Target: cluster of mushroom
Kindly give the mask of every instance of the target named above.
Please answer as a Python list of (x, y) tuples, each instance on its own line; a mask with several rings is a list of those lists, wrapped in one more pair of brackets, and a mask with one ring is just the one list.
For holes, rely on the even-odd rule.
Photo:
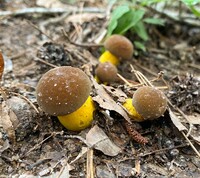
[[(73, 67), (69, 66), (61, 66), (53, 69), (45, 73), (39, 81), (36, 90), (36, 95), (38, 104), (43, 111), (53, 116), (57, 116), (62, 125), (69, 130), (78, 131), (84, 129), (90, 125), (93, 119), (93, 111), (95, 110), (95, 106), (92, 99), (90, 95), (91, 88), (91, 84), (89, 78), (83, 71), (78, 68)], [(106, 50), (99, 59), (100, 63), (96, 69), (96, 74), (99, 80), (103, 82), (111, 82), (117, 79), (117, 69), (116, 67), (122, 59), (131, 59), (133, 52), (133, 46), (131, 42), (125, 37), (120, 35), (113, 35), (105, 41), (105, 45)]]
[(133, 55), (134, 49), (132, 42), (127, 38), (126, 37), (121, 35), (116, 34), (111, 36), (105, 40), (104, 45), (105, 49), (106, 49), (104, 53), (100, 56), (99, 60), (99, 64), (96, 69), (95, 72), (97, 79), (97, 81), (109, 83), (115, 82), (117, 79), (117, 71), (118, 73), (117, 67), (121, 61), (131, 59)]
[[(52, 69), (45, 73), (39, 81), (36, 90), (36, 95), (38, 104), (43, 111), (53, 116), (57, 116), (61, 124), (69, 130), (75, 131), (79, 131), (84, 129), (91, 125), (93, 118), (93, 113), (95, 109), (94, 103), (90, 95), (91, 87), (90, 79), (88, 77), (81, 69), (75, 67), (67, 66), (63, 66)], [(137, 121), (142, 121), (148, 119), (154, 119), (162, 116), (165, 111), (167, 107), (167, 102), (166, 98), (162, 92), (156, 88), (144, 86), (145, 87), (141, 87), (134, 93), (133, 98), (128, 98), (123, 105), (129, 113), (130, 117)], [(96, 69), (96, 75), (101, 82), (113, 82), (117, 77), (117, 66), (121, 60), (125, 59), (127, 60), (131, 58), (133, 54), (133, 46), (131, 42), (125, 37), (120, 35), (113, 35), (107, 39), (104, 44), (106, 51), (102, 55), (99, 60), (100, 63)]]
[[(167, 106), (167, 100), (163, 92), (153, 87), (144, 86), (139, 88), (134, 94), (132, 98), (128, 98), (123, 105), (128, 112), (130, 117), (136, 121), (152, 120), (158, 118), (163, 115), (166, 110)], [(96, 69), (95, 73), (98, 79), (102, 82), (106, 82), (110, 83), (117, 80), (117, 67), (121, 61), (131, 59), (133, 55), (134, 49), (133, 45), (129, 39), (121, 35), (112, 35), (105, 41), (104, 46), (106, 50), (100, 57), (99, 60), (100, 63)]]

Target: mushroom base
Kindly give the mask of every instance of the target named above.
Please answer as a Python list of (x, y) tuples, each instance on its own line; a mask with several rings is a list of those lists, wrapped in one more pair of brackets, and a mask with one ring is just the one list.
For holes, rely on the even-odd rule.
[(90, 126), (93, 120), (93, 113), (95, 109), (95, 106), (91, 96), (88, 97), (88, 98), (82, 106), (77, 110), (70, 114), (62, 116), (57, 116), (60, 122), (63, 126), (69, 130), (74, 131), (80, 131)]
[(136, 110), (132, 104), (132, 100), (133, 99), (130, 98), (126, 99), (125, 103), (123, 103), (123, 107), (128, 111), (128, 114), (130, 118), (137, 122), (141, 122), (145, 120), (144, 119)]

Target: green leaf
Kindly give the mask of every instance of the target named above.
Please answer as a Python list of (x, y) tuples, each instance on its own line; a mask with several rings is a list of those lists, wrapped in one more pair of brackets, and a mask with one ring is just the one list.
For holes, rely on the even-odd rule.
[(138, 41), (134, 41), (134, 46), (135, 44), (136, 48), (140, 49), (145, 52), (146, 52), (146, 48), (143, 43), (142, 43)]
[(189, 7), (192, 12), (195, 16), (200, 17), (200, 11), (195, 8), (194, 6), (191, 6)]
[(129, 11), (129, 7), (125, 5), (121, 5), (123, 6), (119, 6), (112, 12), (110, 21), (109, 23), (107, 35), (110, 36), (113, 32), (116, 27), (117, 27), (118, 23), (118, 19), (123, 16), (123, 15)]
[(129, 30), (131, 28), (137, 24), (135, 23), (138, 23), (143, 17), (145, 13), (145, 11), (140, 9), (141, 10), (136, 10), (132, 9), (130, 10), (118, 19), (118, 23), (116, 29), (115, 27), (114, 33), (119, 34), (123, 34)]
[(192, 6), (197, 4), (200, 3), (200, 0), (181, 0), (182, 2), (188, 6)]
[(167, 0), (138, 0), (138, 4), (139, 3), (143, 6), (149, 6), (153, 4), (156, 4), (160, 2), (164, 2)]
[(164, 26), (164, 20), (163, 19), (155, 18), (146, 18), (142, 20), (144, 21), (144, 22), (155, 25), (159, 25)]
[(149, 40), (148, 39), (148, 35), (145, 28), (144, 23), (141, 21), (139, 21), (134, 27), (133, 25), (133, 30), (136, 32), (139, 37), (145, 41)]

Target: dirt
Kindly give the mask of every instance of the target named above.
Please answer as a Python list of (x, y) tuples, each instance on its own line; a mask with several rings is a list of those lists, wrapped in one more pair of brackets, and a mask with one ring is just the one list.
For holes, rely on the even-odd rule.
[[(89, 14), (86, 19), (74, 19), (73, 13), (62, 19), (57, 20), (62, 14), (57, 13), (49, 14), (38, 13), (32, 14), (0, 16), (0, 49), (4, 57), (5, 63), (4, 73), (1, 84), (1, 119), (6, 121), (7, 130), (0, 122), (0, 177), (41, 176), (58, 175), (66, 177), (89, 177), (88, 169), (88, 154), (92, 154), (94, 177), (142, 177), (200, 177), (200, 159), (188, 143), (179, 128), (173, 121), (172, 116), (168, 109), (162, 118), (153, 121), (133, 122), (133, 127), (143, 136), (148, 139), (148, 144), (141, 144), (133, 140), (123, 123), (126, 119), (115, 110), (105, 109), (111, 106), (100, 107), (100, 101), (94, 97), (98, 95), (99, 85), (93, 84), (92, 96), (96, 102), (97, 108), (92, 126), (80, 132), (69, 131), (62, 126), (56, 118), (42, 112), (36, 101), (35, 90), (38, 81), (45, 72), (56, 66), (69, 65), (82, 68), (92, 80), (95, 68), (98, 63), (98, 58), (102, 52), (102, 48), (93, 44), (106, 27), (107, 18), (104, 13)], [(199, 41), (200, 31), (199, 27), (166, 19), (165, 26), (148, 26), (148, 31), (150, 38), (145, 44), (147, 51), (136, 50), (132, 60), (123, 62), (118, 68), (120, 74), (130, 82), (139, 82), (131, 70), (130, 64), (150, 80), (158, 79), (153, 84), (160, 87), (174, 106), (170, 107), (181, 121), (185, 127), (189, 128), (189, 122), (182, 119), (182, 112), (186, 115), (193, 116), (190, 140), (197, 150), (200, 150), (199, 142), (200, 118), (199, 104), (200, 90), (200, 45)], [(105, 149), (93, 147), (89, 149), (88, 145), (84, 141), (95, 126), (101, 129), (114, 144), (119, 148), (120, 152), (113, 156), (116, 152), (108, 154)], [(104, 87), (104, 91), (112, 98), (107, 101), (122, 102), (125, 97), (131, 97), (135, 90), (121, 81)], [(16, 2), (6, 1), (0, 1), (0, 11), (34, 7), (37, 1), (20, 1)], [(105, 6), (105, 1), (87, 1), (84, 5), (88, 7), (97, 7), (101, 8)], [(126, 36), (133, 40), (136, 36), (131, 33)], [(71, 41), (63, 34), (63, 28)], [(115, 103), (107, 103), (114, 107)], [(176, 107), (181, 111), (177, 111)]]

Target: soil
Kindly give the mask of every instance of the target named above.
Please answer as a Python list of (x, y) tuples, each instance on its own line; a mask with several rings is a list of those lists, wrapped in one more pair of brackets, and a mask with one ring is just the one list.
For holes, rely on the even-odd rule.
[[(174, 21), (167, 17), (164, 26), (147, 25), (147, 29), (150, 39), (145, 43), (146, 51), (136, 49), (132, 60), (121, 62), (118, 68), (119, 74), (132, 84), (140, 82), (131, 70), (130, 64), (135, 70), (140, 71), (149, 81), (154, 80), (153, 84), (161, 89), (166, 95), (172, 104), (162, 117), (153, 121), (133, 122), (132, 129), (137, 130), (143, 137), (147, 138), (148, 143), (144, 144), (139, 143), (134, 140), (124, 124), (126, 118), (118, 113), (115, 108), (110, 110), (108, 106), (101, 107), (101, 101), (97, 99), (98, 91), (103, 86), (104, 91), (115, 103), (107, 103), (113, 106), (117, 103), (123, 103), (125, 97), (132, 97), (136, 87), (130, 86), (121, 81), (108, 85), (94, 84), (94, 69), (98, 63), (98, 59), (102, 52), (102, 46), (94, 44), (107, 27), (108, 20), (106, 14), (100, 11), (106, 6), (105, 1), (76, 1), (85, 7), (98, 7), (100, 12), (91, 13), (81, 12), (65, 14), (59, 13), (41, 13), (0, 16), (0, 50), (3, 55), (5, 64), (1, 87), (1, 104), (0, 141), (0, 177), (32, 177), (36, 176), (73, 177), (93, 177), (104, 178), (127, 177), (155, 177), (159, 178), (170, 177), (200, 177), (200, 159), (190, 145), (200, 151), (200, 114), (200, 42), (200, 27), (179, 21)], [(94, 114), (94, 121), (90, 127), (80, 132), (73, 132), (66, 129), (59, 123), (58, 119), (43, 112), (39, 107), (36, 99), (35, 90), (38, 81), (44, 73), (54, 67), (68, 65), (83, 69), (93, 82), (93, 88), (91, 94), (94, 99), (97, 108)], [(108, 153), (106, 148), (97, 149), (94, 144), (91, 148), (84, 140), (90, 135), (90, 131), (97, 127), (99, 135), (102, 131), (115, 146), (112, 145), (113, 150)], [(0, 0), (0, 12), (33, 7), (37, 7), (37, 1), (30, 0), (13, 2)], [(191, 145), (184, 136), (182, 131), (172, 117), (171, 111), (185, 128), (191, 128), (189, 138)], [(125, 35), (131, 40), (138, 39), (136, 35), (129, 32)], [(66, 3), (70, 8), (76, 5)], [(191, 118), (189, 123), (186, 118)], [(119, 148), (119, 152), (115, 151)]]

